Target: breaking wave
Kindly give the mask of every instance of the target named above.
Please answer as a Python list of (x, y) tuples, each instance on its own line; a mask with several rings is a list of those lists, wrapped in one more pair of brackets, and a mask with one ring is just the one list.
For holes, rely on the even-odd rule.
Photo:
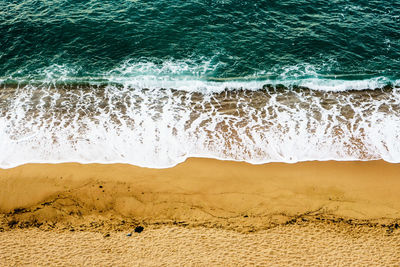
[(4, 79), (0, 86), (0, 167), (7, 168), (30, 162), (130, 163), (134, 165), (157, 168), (171, 167), (190, 157), (206, 157), (250, 162), (256, 164), (271, 162), (293, 162), (311, 160), (371, 160), (382, 159), (392, 162), (400, 162), (400, 90), (397, 81), (379, 77), (362, 80), (337, 79), (299, 76), (282, 79), (282, 75), (267, 79), (262, 77), (221, 79), (217, 80), (204, 77), (204, 65), (194, 69), (187, 66), (143, 64), (139, 66), (130, 64), (98, 76), (89, 78), (70, 76), (71, 71), (59, 71), (47, 75), (47, 79)]

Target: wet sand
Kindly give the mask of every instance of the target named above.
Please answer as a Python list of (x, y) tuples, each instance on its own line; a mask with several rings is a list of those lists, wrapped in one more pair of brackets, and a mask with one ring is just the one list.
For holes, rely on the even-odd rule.
[[(50, 263), (108, 265), (114, 261), (118, 265), (149, 265), (182, 264), (207, 265), (211, 264), (234, 265), (271, 263), (282, 264), (363, 264), (390, 265), (400, 264), (400, 246), (400, 165), (379, 161), (357, 162), (305, 162), (293, 164), (274, 163), (259, 165), (235, 162), (193, 158), (173, 168), (165, 169), (150, 169), (121, 164), (29, 164), (10, 169), (0, 170), (0, 253), (0, 265), (28, 264), (45, 265)], [(139, 225), (144, 227), (144, 232), (125, 236)]]

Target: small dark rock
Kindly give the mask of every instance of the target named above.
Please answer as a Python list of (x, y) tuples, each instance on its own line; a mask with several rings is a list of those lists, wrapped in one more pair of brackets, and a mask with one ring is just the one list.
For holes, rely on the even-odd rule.
[(245, 215), (242, 217), (247, 218), (248, 218), (248, 215)]
[(104, 235), (105, 238), (110, 237), (110, 234), (108, 233)]
[(398, 229), (400, 226), (398, 223), (395, 223), (394, 226), (395, 229)]
[(141, 226), (137, 226), (134, 230), (134, 232), (139, 233), (141, 233), (144, 229), (145, 228)]
[(132, 236), (132, 233), (128, 233), (127, 236), (130, 237)]
[(103, 188), (102, 184), (101, 186), (100, 184), (99, 188)]

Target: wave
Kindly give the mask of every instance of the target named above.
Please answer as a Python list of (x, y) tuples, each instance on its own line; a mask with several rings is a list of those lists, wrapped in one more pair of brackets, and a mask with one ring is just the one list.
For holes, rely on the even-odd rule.
[[(144, 167), (163, 168), (174, 166), (189, 157), (206, 157), (250, 162), (256, 164), (271, 162), (293, 162), (311, 160), (370, 160), (383, 159), (390, 162), (400, 162), (400, 89), (395, 87), (383, 87), (378, 90), (332, 90), (314, 90), (304, 87), (264, 86), (255, 91), (245, 88), (236, 90), (226, 89), (228, 83), (236, 86), (242, 82), (222, 82), (223, 86), (213, 90), (166, 89), (129, 86), (121, 82), (117, 84), (102, 83), (98, 84), (30, 84), (11, 86), (4, 84), (0, 90), (0, 167), (7, 168), (26, 163), (36, 162), (127, 163)], [(243, 82), (247, 87), (250, 82)]]
[[(186, 60), (165, 60), (157, 63), (148, 60), (136, 62), (126, 61), (116, 68), (99, 73), (84, 73), (80, 68), (66, 65), (52, 65), (27, 75), (23, 69), (7, 77), (0, 77), (0, 85), (9, 86), (33, 84), (37, 85), (56, 84), (71, 84), (108, 85), (112, 84), (128, 88), (145, 89), (172, 89), (189, 92), (216, 93), (228, 89), (235, 90), (239, 89), (258, 90), (267, 85), (277, 86), (281, 85), (289, 89), (295, 87), (305, 87), (313, 90), (328, 91), (337, 91), (375, 89), (383, 88), (387, 86), (394, 87), (400, 87), (400, 79), (396, 77), (388, 77), (371, 73), (341, 73), (331, 74), (317, 72), (317, 67), (307, 64), (300, 64), (293, 66), (276, 67), (269, 71), (259, 70), (252, 75), (236, 77), (221, 77), (216, 75), (220, 62), (215, 63), (212, 59)], [(22, 73), (26, 75), (17, 74)]]

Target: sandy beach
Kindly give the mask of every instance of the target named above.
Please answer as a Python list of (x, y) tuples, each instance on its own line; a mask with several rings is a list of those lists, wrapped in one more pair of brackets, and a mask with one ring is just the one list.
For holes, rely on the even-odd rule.
[[(0, 209), (1, 213), (0, 236), (0, 265), (48, 265), (53, 263), (71, 265), (110, 265), (114, 260), (116, 265), (158, 265), (186, 263), (196, 265), (291, 264), (312, 264), (333, 265), (351, 263), (357, 265), (400, 265), (400, 193), (400, 165), (379, 161), (357, 162), (305, 162), (293, 164), (273, 163), (260, 165), (208, 159), (193, 158), (170, 169), (150, 169), (121, 164), (82, 164), (74, 163), (52, 164), (29, 164), (10, 169), (0, 170)], [(142, 233), (133, 232), (137, 226), (145, 227)]]
[(301, 1), (295, 0), (265, 1), (169, 1), (165, 0), (141, 1), (92, 0), (88, 1), (23, 1), (0, 1), (0, 266), (329, 266), (400, 266), (400, 1)]

